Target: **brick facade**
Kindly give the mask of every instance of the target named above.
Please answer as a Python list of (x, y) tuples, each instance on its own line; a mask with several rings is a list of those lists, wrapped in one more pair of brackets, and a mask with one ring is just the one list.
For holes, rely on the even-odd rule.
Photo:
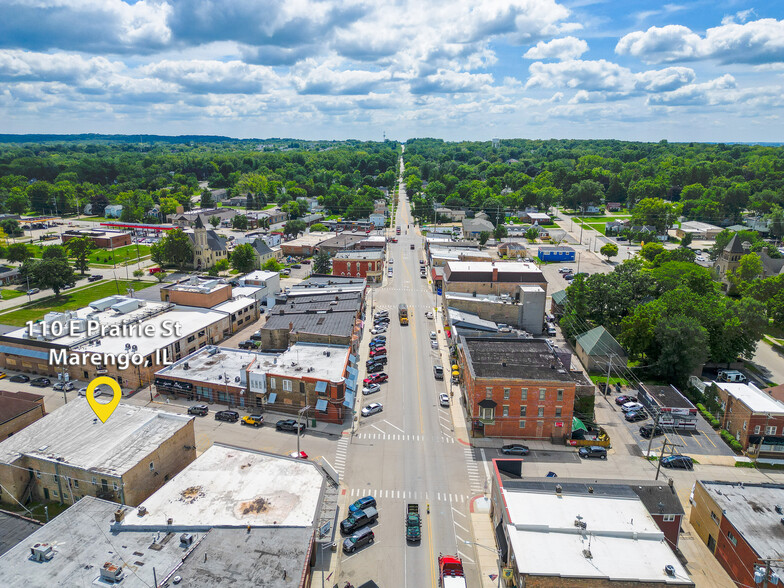
[[(178, 289), (177, 285), (165, 286), (161, 288), (160, 293), (161, 301), (165, 302), (169, 302), (180, 305), (206, 308), (210, 308), (216, 305), (231, 299), (232, 295), (232, 287), (228, 284), (217, 287), (208, 292), (199, 292), (187, 289)], [(187, 280), (183, 284), (187, 286)]]
[(334, 257), (332, 263), (333, 275), (340, 276), (365, 278), (370, 282), (381, 282), (383, 271), (383, 258), (370, 259), (346, 258)]
[(62, 233), (62, 239), (63, 245), (73, 238), (89, 237), (97, 248), (106, 249), (112, 249), (132, 244), (131, 234), (127, 232), (102, 230), (91, 231), (91, 230), (68, 230)]

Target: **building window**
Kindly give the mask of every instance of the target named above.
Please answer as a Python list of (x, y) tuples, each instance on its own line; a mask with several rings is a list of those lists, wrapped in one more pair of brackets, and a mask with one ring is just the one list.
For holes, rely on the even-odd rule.
[(760, 433), (761, 426), (760, 425), (756, 425), (754, 429), (754, 433), (755, 435)]
[(118, 491), (119, 490), (119, 486), (117, 482), (113, 482), (113, 487), (114, 491)]
[(543, 417), (544, 415), (544, 407), (539, 407), (538, 410), (538, 417)]
[(97, 485), (97, 479), (96, 477), (92, 477), (92, 481), (91, 479), (93, 485)]
[(482, 408), (481, 410), (480, 417), (482, 420), (489, 421), (494, 421), (494, 408)]
[(734, 545), (732, 546), (737, 546), (737, 539), (731, 531), (728, 531), (727, 534), (728, 540)]
[(57, 483), (59, 480), (59, 476), (56, 474), (55, 473), (53, 480), (54, 478), (54, 482)]
[(509, 415), (509, 407), (508, 405), (504, 405), (503, 408), (503, 415), (504, 417), (508, 417)]
[(563, 389), (558, 389), (557, 392), (557, 401), (563, 401), (563, 397), (564, 391)]
[(521, 391), (521, 401), (526, 401), (527, 399), (527, 388), (522, 388)]
[(41, 472), (38, 470), (35, 471), (36, 477), (37, 479), (41, 479)]
[(546, 389), (540, 389), (539, 392), (539, 400), (541, 401), (545, 401)]
[(712, 511), (711, 510), (710, 516), (714, 523), (719, 524), (719, 520), (715, 513)]
[(562, 408), (560, 407), (556, 407), (555, 412), (555, 417), (557, 417), (557, 418), (562, 416)]
[(746, 431), (747, 427), (747, 423), (745, 420), (743, 423), (743, 430)]
[(488, 399), (492, 399), (493, 391), (492, 387), (486, 387), (486, 398)]
[(291, 380), (284, 380), (286, 379), (282, 380), (282, 387), (284, 391), (292, 391), (292, 384)]
[(149, 465), (149, 467), (150, 471), (154, 471), (155, 467), (154, 466), (154, 462), (150, 462)]
[(525, 406), (521, 406), (520, 409), (520, 416), (523, 417), (527, 416), (527, 407)]
[(509, 400), (510, 398), (510, 388), (504, 388), (504, 400)]
[(195, 337), (196, 336), (190, 335), (192, 336), (188, 337), (187, 342), (189, 343), (193, 341), (194, 341)]
[(765, 430), (765, 434), (768, 435), (776, 435), (777, 426), (767, 426)]
[(52, 493), (54, 497), (58, 497), (59, 495), (57, 490), (53, 490)]
[(272, 377), (270, 379), (270, 389), (276, 389), (276, 378)]
[(671, 514), (669, 514), (663, 516), (663, 521), (666, 522), (674, 522), (675, 520), (675, 515)]
[(520, 420), (519, 423), (519, 428), (524, 429), (526, 425), (526, 421), (524, 420)]
[(74, 478), (73, 483), (74, 488), (78, 489), (79, 487), (79, 480), (75, 479)]

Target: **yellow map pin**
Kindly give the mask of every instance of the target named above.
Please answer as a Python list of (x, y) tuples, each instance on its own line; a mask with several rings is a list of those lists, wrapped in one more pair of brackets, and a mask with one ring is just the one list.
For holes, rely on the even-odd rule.
[[(88, 385), (86, 393), (86, 399), (93, 411), (100, 420), (105, 423), (119, 404), (122, 394), (120, 386), (116, 380), (106, 376), (101, 376), (92, 380)], [(112, 400), (107, 403), (101, 403), (96, 400), (94, 394), (96, 388), (103, 383), (110, 387), (114, 394)]]

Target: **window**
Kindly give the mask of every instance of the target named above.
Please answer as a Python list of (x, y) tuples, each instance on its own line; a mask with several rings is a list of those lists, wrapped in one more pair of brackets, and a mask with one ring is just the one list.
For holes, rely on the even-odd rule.
[(732, 546), (737, 546), (737, 539), (730, 530), (727, 533), (728, 540), (734, 545)]
[(503, 415), (504, 417), (508, 417), (509, 415), (509, 407), (508, 405), (504, 405), (503, 408)]
[(526, 425), (526, 421), (524, 420), (520, 420), (519, 423), (519, 428), (524, 429)]
[(56, 474), (55, 473), (53, 480), (54, 478), (54, 482), (57, 483), (59, 480), (59, 476)]
[(522, 388), (521, 391), (521, 401), (526, 401), (527, 399), (527, 388)]
[(488, 399), (492, 399), (493, 391), (492, 387), (486, 387), (486, 398)]
[(555, 417), (561, 417), (562, 415), (562, 408), (560, 407), (556, 407), (555, 412)]
[(710, 516), (714, 523), (719, 524), (719, 520), (715, 513), (711, 511)]
[(270, 385), (269, 383), (270, 389), (276, 389), (276, 378), (272, 377), (270, 377)]
[(563, 401), (563, 397), (564, 391), (563, 389), (558, 389), (557, 392), (557, 401)]
[(527, 416), (527, 406), (521, 406), (520, 409), (520, 416), (523, 417)]
[(674, 522), (675, 520), (675, 515), (669, 514), (663, 516), (663, 521), (666, 522)]
[(73, 483), (74, 488), (78, 489), (79, 487), (79, 480), (75, 479), (74, 478)]
[(504, 400), (509, 400), (510, 398), (510, 388), (504, 388)]
[(284, 391), (292, 391), (292, 384), (291, 380), (282, 380), (282, 387)]
[(92, 481), (91, 479), (93, 485), (97, 485), (97, 479), (96, 477), (92, 477)]
[(41, 472), (38, 470), (35, 471), (36, 477), (37, 479), (41, 479)]
[(545, 401), (546, 389), (540, 389), (539, 392), (539, 400), (541, 401)]
[(480, 413), (480, 417), (482, 420), (493, 421), (494, 419), (494, 408), (482, 408)]
[(745, 420), (743, 423), (743, 430), (746, 431), (747, 427), (747, 423)]
[(765, 433), (767, 435), (776, 435), (777, 426), (766, 426)]
[(544, 407), (539, 407), (538, 410), (538, 417), (543, 417), (544, 415)]
[(755, 435), (760, 433), (760, 429), (761, 429), (760, 425), (756, 425), (754, 429), (754, 433)]
[(149, 465), (149, 467), (150, 471), (154, 471), (155, 467), (154, 466), (154, 462), (150, 462)]
[(118, 483), (116, 481), (114, 482), (113, 483), (113, 487), (114, 491), (118, 491), (119, 489)]
[(195, 336), (192, 335), (188, 337), (187, 342), (189, 343), (195, 340)]
[(53, 490), (52, 493), (54, 497), (58, 497), (59, 495), (57, 490)]

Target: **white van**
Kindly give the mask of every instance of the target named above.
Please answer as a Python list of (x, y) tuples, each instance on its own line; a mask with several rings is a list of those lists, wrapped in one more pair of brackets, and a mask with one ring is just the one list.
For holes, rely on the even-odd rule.
[(747, 381), (747, 378), (740, 371), (734, 370), (722, 370), (718, 372), (718, 379), (721, 381), (728, 382), (741, 383)]

